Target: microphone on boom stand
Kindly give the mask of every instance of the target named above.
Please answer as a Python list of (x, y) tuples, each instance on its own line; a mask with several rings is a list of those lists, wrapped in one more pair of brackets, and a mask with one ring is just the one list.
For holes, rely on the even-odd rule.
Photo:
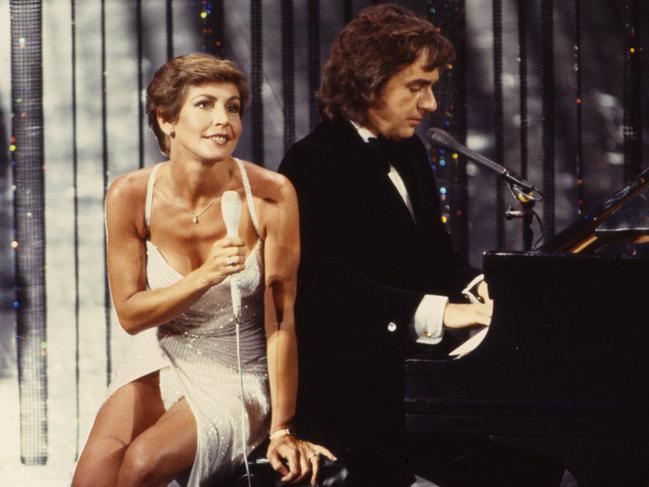
[(535, 198), (534, 193), (540, 193), (532, 184), (524, 179), (514, 172), (480, 154), (469, 149), (456, 140), (453, 136), (441, 129), (437, 128), (433, 128), (427, 131), (427, 136), (432, 145), (459, 153), (473, 162), (494, 172), (508, 182), (513, 193), (516, 198), (522, 205), (522, 211), (508, 209), (505, 215), (507, 219), (523, 217), (524, 233), (524, 249), (529, 251), (532, 247), (533, 235), (531, 228)]

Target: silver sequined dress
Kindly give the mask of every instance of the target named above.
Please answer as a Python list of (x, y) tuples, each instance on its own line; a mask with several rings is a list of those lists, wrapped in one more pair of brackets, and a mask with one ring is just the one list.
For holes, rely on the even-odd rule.
[[(263, 326), (263, 288), (262, 241), (258, 240), (237, 277), (242, 297), (242, 314), (240, 328), (240, 342), (244, 387), (244, 403), (247, 414), (246, 427), (242, 427), (242, 416), (240, 382), (238, 370), (235, 326), (229, 278), (212, 287), (181, 315), (168, 323), (136, 334), (108, 389), (108, 396), (121, 387), (136, 379), (156, 371), (160, 371), (160, 388), (165, 408), (169, 409), (179, 398), (186, 397), (197, 423), (197, 451), (186, 485), (193, 487), (219, 481), (232, 475), (237, 468), (243, 464), (242, 430), (245, 434), (247, 451), (251, 451), (264, 440), (267, 431), (270, 409), (266, 357), (266, 343)], [(153, 243), (147, 240), (147, 280), (149, 289), (167, 287), (184, 277), (170, 266)], [(251, 219), (258, 235), (258, 225), (246, 172), (241, 161), (236, 160), (241, 172)], [(145, 215), (147, 227), (150, 227), (153, 190), (159, 165), (152, 170), (148, 183)]]

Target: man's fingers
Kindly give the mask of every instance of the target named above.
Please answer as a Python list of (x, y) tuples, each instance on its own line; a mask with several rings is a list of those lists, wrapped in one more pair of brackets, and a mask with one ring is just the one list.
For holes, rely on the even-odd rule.
[(488, 289), (488, 286), (486, 281), (482, 281), (478, 286), (477, 291), (478, 295), (484, 299), (485, 301), (490, 300), (491, 300)]

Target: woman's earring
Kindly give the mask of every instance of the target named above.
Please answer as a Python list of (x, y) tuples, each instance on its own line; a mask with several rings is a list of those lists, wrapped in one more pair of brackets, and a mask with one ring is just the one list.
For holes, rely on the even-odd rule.
[(171, 130), (169, 134), (170, 139), (171, 138), (174, 138), (175, 136), (175, 131), (173, 130)]

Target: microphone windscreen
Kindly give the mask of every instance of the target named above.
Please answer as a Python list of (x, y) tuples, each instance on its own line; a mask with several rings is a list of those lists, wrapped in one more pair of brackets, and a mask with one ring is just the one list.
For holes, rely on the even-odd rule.
[(441, 129), (437, 128), (433, 128), (428, 131), (428, 137), (432, 143), (438, 146), (455, 149), (461, 145), (452, 135), (445, 131)]
[(239, 193), (235, 191), (225, 191), (222, 196), (221, 201), (221, 210), (226, 228), (227, 236), (238, 236), (238, 230), (241, 213), (241, 201)]

